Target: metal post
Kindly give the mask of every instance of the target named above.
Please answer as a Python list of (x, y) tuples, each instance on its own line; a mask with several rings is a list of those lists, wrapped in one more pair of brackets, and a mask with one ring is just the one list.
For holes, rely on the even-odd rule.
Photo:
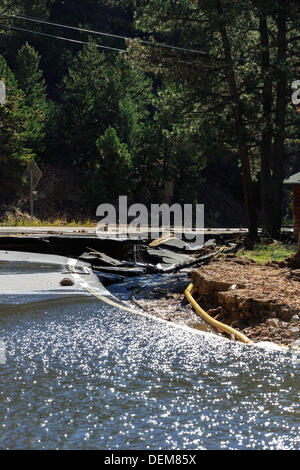
[(30, 216), (33, 220), (33, 172), (31, 169), (30, 174)]
[(0, 80), (0, 105), (5, 105), (6, 103), (6, 86), (4, 81)]

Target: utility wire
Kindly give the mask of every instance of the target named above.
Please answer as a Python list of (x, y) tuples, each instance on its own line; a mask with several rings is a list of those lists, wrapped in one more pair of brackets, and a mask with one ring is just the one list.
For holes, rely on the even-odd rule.
[[(47, 21), (20, 15), (4, 14), (1, 16), (7, 16), (15, 18), (42, 24), (50, 25), (78, 31), (98, 35), (115, 38), (124, 40), (128, 40), (133, 41), (134, 39), (126, 36), (118, 35), (113, 34), (104, 32), (91, 30), (57, 23)], [(171, 49), (203, 55), (208, 55), (204, 52), (199, 50), (185, 48), (177, 46), (170, 45), (162, 43), (143, 40), (139, 39), (141, 43), (154, 46)]]
[[(68, 38), (49, 34), (30, 30), (13, 26), (10, 26), (3, 24), (0, 23), (0, 26), (5, 28), (34, 34), (47, 37), (54, 38), (54, 39), (66, 41), (79, 44), (90, 44), (87, 42)], [(128, 51), (121, 49), (107, 46), (96, 44), (95, 43), (95, 47), (113, 51), (118, 52), (127, 53)]]

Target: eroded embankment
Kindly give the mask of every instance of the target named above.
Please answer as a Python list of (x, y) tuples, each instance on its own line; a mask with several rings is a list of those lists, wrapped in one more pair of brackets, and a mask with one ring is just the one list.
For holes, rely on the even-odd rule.
[(286, 262), (278, 263), (273, 262), (266, 265), (261, 265), (251, 260), (239, 258), (234, 255), (227, 255), (214, 260), (208, 265), (196, 270), (192, 274), (192, 282), (197, 289), (198, 295), (197, 301), (209, 314), (218, 320), (240, 330), (254, 341), (262, 341), (267, 340), (289, 345), (300, 338), (300, 299), (299, 295), (300, 279), (300, 270), (292, 270)]

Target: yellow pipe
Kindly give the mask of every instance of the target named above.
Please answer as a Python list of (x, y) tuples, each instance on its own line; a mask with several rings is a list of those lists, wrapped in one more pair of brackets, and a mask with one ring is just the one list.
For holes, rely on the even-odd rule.
[(230, 335), (231, 336), (232, 334), (243, 343), (252, 344), (254, 343), (247, 337), (241, 333), (231, 327), (216, 320), (206, 313), (198, 304), (193, 297), (191, 293), (194, 287), (191, 282), (185, 291), (185, 295), (194, 308), (205, 321), (212, 326)]

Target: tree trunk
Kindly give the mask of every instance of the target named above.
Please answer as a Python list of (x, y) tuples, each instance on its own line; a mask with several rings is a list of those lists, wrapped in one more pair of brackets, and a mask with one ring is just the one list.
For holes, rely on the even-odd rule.
[(271, 177), (271, 158), (273, 131), (272, 130), (272, 107), (273, 103), (272, 82), (272, 76), (270, 68), (270, 61), (269, 38), (267, 19), (266, 13), (263, 9), (260, 14), (260, 38), (262, 53), (261, 58), (261, 62), (263, 78), (263, 114), (264, 122), (261, 139), (260, 178), (261, 210), (262, 208), (262, 226), (263, 232), (267, 235), (272, 232), (272, 217), (273, 193)]
[(286, 0), (278, 0), (279, 4), (279, 9), (277, 22), (278, 28), (278, 68), (277, 91), (276, 111), (275, 124), (276, 128), (274, 148), (273, 171), (273, 217), (272, 234), (274, 238), (279, 237), (281, 231), (282, 211), (283, 173), (283, 168), (285, 153), (285, 134), (287, 107), (287, 72), (286, 68), (287, 56), (287, 40), (286, 11)]
[(234, 117), (237, 131), (238, 149), (241, 159), (243, 183), (246, 211), (248, 220), (249, 240), (254, 242), (257, 238), (257, 226), (255, 208), (249, 156), (246, 133), (242, 112), (240, 99), (237, 87), (231, 50), (231, 46), (224, 21), (222, 0), (217, 0), (217, 8), (220, 32), (221, 34), (225, 58), (226, 68), (226, 76), (232, 100)]
[(300, 267), (300, 231), (299, 229), (298, 236), (298, 246), (297, 253), (293, 256), (290, 259), (290, 263), (291, 267), (299, 269)]
[[(281, 211), (283, 182), (283, 167), (285, 152), (285, 134), (287, 103), (287, 74), (286, 70), (287, 48), (286, 7), (286, 0), (277, 0), (278, 4), (277, 21), (277, 59), (276, 88), (276, 101), (274, 131), (272, 129), (272, 113), (273, 99), (272, 88), (273, 82), (270, 65), (269, 37), (266, 11), (263, 5), (260, 14), (260, 35), (262, 54), (262, 71), (264, 80), (263, 91), (263, 105), (264, 127), (262, 132), (261, 147), (261, 194), (262, 224), (263, 232), (273, 238), (279, 238), (281, 231), (281, 223), (282, 215)], [(272, 153), (272, 148), (273, 134), (274, 136), (274, 147)]]

